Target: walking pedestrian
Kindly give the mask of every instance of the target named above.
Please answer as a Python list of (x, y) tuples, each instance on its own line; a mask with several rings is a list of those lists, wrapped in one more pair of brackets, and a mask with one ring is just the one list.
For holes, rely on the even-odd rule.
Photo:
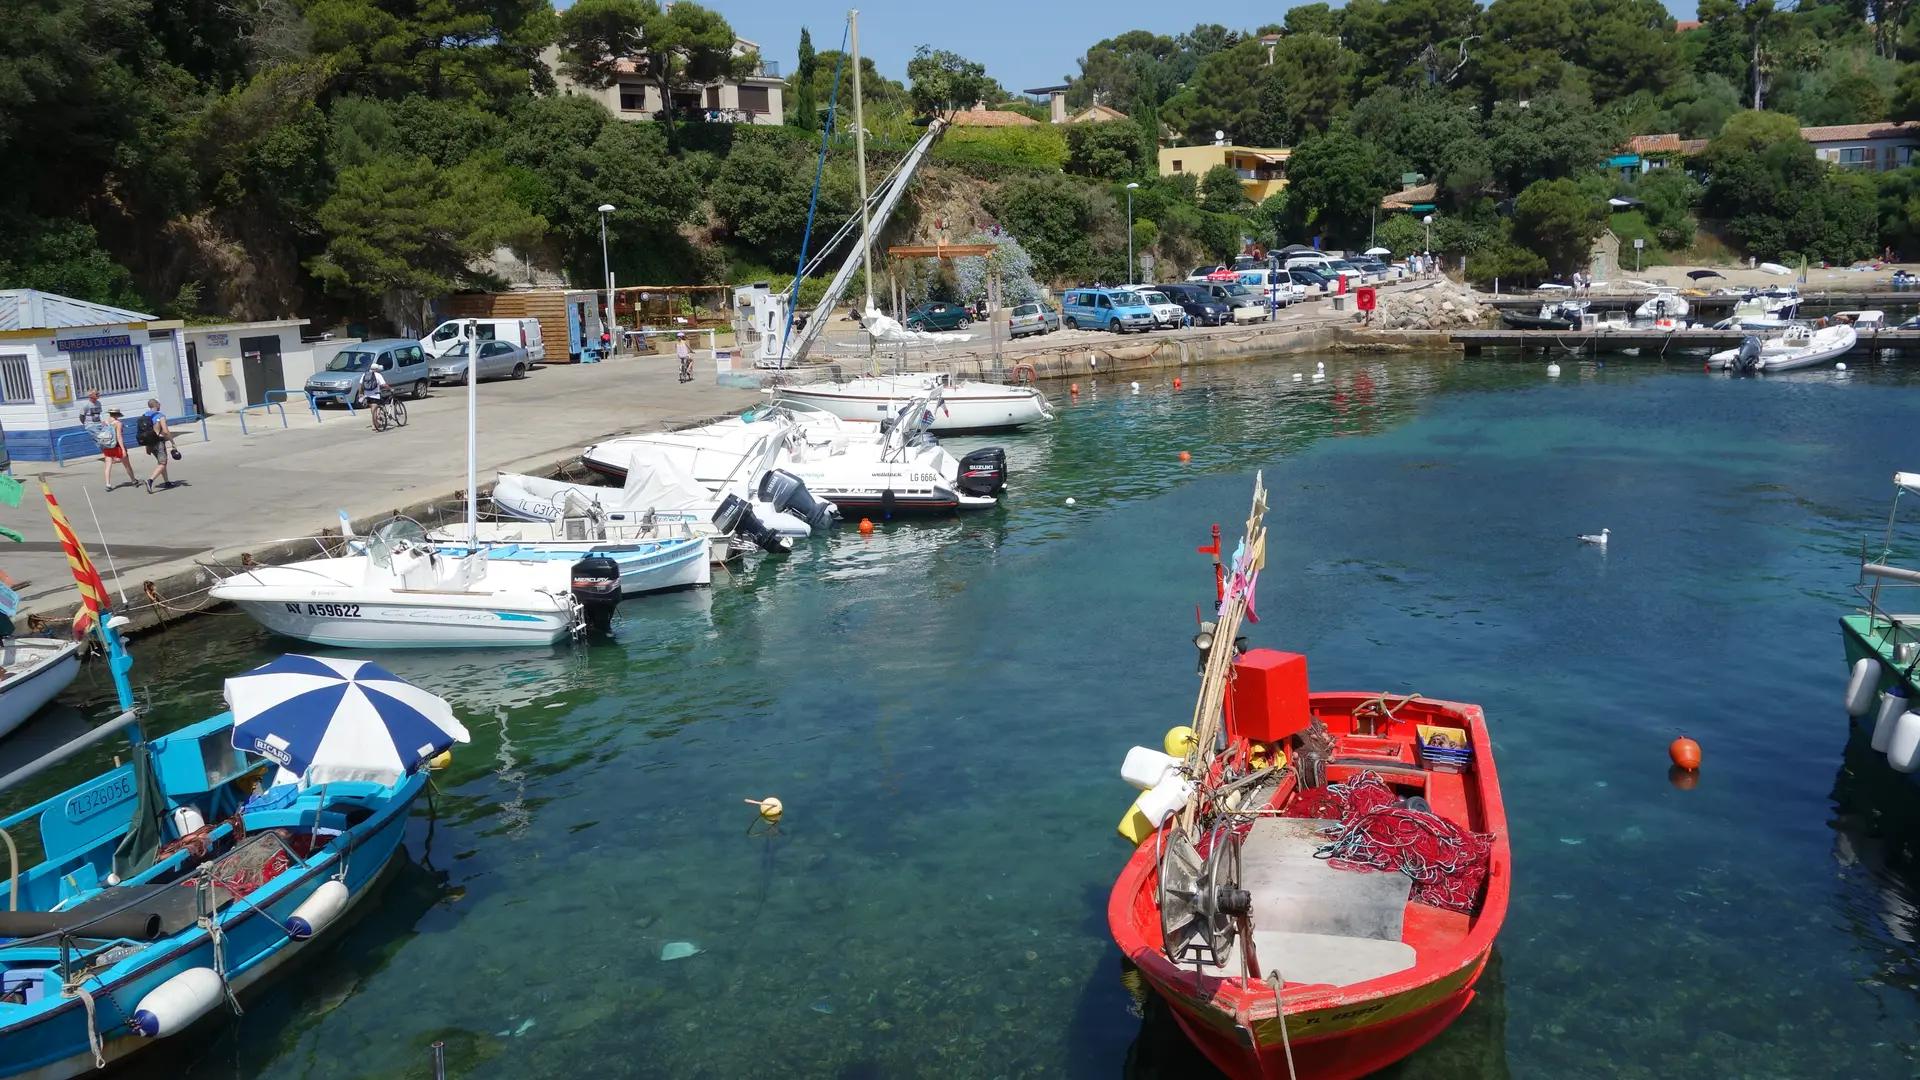
[(146, 484), (149, 493), (155, 491), (154, 483), (156, 479), (161, 480), (163, 489), (175, 486), (168, 473), (169, 453), (175, 458), (179, 458), (179, 452), (170, 446), (174, 436), (157, 399), (149, 399), (147, 409), (136, 422), (136, 440), (157, 463)]
[(684, 331), (677, 334), (676, 354), (679, 362), (679, 382), (684, 383), (692, 381), (692, 352), (686, 340)]
[(128, 485), (138, 486), (140, 482), (127, 457), (122, 423), (123, 413), (117, 409), (108, 410), (106, 421), (95, 425), (90, 430), (101, 449), (105, 462), (103, 473), (103, 482), (109, 492), (120, 486), (113, 479), (113, 470), (116, 462), (128, 477)]

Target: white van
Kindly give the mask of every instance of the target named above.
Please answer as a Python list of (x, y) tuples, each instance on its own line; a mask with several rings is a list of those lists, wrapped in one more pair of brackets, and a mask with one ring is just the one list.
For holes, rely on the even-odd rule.
[(1277, 274), (1269, 268), (1248, 268), (1238, 271), (1239, 283), (1262, 297), (1269, 297), (1273, 307), (1285, 308), (1298, 300), (1305, 300), (1305, 287), (1293, 283), (1284, 269)]
[(532, 361), (538, 363), (545, 361), (546, 357), (540, 322), (533, 318), (478, 318), (473, 320), (459, 319), (445, 321), (421, 342), (430, 358), (438, 358), (459, 343), (463, 325), (470, 320), (475, 324), (475, 333), (480, 341), (504, 340), (523, 347)]

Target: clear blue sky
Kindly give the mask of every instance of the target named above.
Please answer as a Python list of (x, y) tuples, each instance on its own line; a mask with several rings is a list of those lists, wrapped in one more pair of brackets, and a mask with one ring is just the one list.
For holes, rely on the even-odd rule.
[[(1282, 19), (1289, 2), (1265, 9), (1233, 4), (1194, 7), (1158, 0), (1071, 0), (1051, 3), (1016, 0), (970, 0), (966, 3), (929, 3), (924, 0), (873, 0), (859, 5), (862, 54), (871, 57), (884, 75), (904, 81), (906, 63), (920, 43), (949, 49), (985, 65), (989, 74), (1013, 92), (1061, 82), (1078, 71), (1077, 61), (1088, 45), (1134, 28), (1175, 35), (1205, 20), (1244, 30)], [(792, 73), (800, 27), (808, 26), (817, 50), (838, 48), (850, 3), (804, 0), (700, 0), (726, 17), (739, 36), (760, 43), (765, 57), (779, 63), (782, 74)], [(1675, 18), (1693, 18), (1694, 0), (1668, 0)]]

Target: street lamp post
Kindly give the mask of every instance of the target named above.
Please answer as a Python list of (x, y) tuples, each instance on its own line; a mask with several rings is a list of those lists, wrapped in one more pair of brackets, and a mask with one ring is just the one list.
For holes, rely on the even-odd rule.
[(1433, 216), (1429, 214), (1423, 217), (1423, 222), (1426, 227), (1426, 237), (1425, 254), (1430, 262), (1432, 257), (1431, 254), (1431, 228), (1433, 220)]
[(613, 303), (613, 282), (608, 255), (607, 228), (607, 215), (617, 209), (611, 204), (602, 204), (597, 208), (600, 217), (603, 263), (603, 285), (605, 292), (603, 334), (607, 335), (606, 341), (612, 342), (611, 331), (614, 320)]
[(1127, 271), (1127, 284), (1133, 284), (1135, 275), (1134, 247), (1133, 238), (1133, 193), (1139, 186), (1137, 182), (1126, 184), (1128, 204), (1128, 229), (1129, 263)]

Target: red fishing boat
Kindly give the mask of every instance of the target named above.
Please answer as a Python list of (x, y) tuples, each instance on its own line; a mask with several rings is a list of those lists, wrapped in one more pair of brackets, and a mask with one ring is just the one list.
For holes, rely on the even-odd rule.
[(1507, 909), (1511, 868), (1506, 822), (1484, 715), (1478, 706), (1413, 696), (1309, 691), (1305, 656), (1247, 647), (1238, 633), (1264, 560), (1264, 492), (1258, 481), (1246, 535), (1226, 570), (1216, 571), (1219, 611), (1196, 638), (1204, 682), (1192, 724), (1167, 732), (1166, 753), (1136, 746), (1121, 771), (1144, 792), (1120, 827), (1138, 845), (1111, 893), (1108, 917), (1116, 941), (1146, 984), (1169, 1003), (1180, 1026), (1213, 1062), (1235, 1080), (1342, 1080), (1365, 1075), (1403, 1058), (1436, 1036), (1468, 1006)]

